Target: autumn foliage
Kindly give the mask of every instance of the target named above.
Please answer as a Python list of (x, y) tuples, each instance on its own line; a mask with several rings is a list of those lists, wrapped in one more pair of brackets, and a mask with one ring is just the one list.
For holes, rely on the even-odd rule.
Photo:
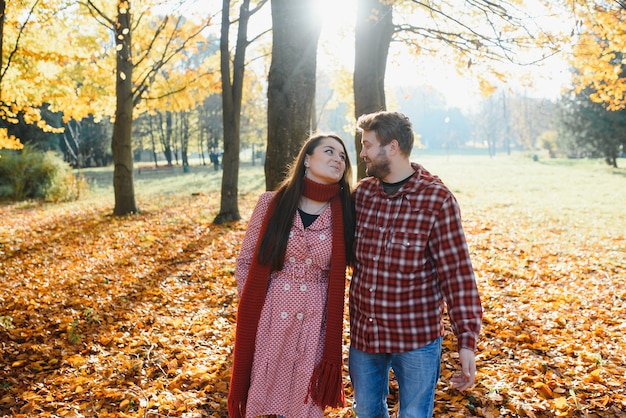
[[(258, 193), (242, 196), (240, 202), (243, 221), (229, 225), (213, 225), (211, 221), (218, 210), (218, 191), (185, 192), (174, 195), (165, 194), (142, 201), (142, 214), (113, 218), (107, 199), (50, 205), (24, 204), (0, 206), (0, 345), (0, 416), (125, 417), (225, 417), (237, 301), (233, 269), (246, 224)], [(441, 381), (436, 394), (436, 417), (618, 417), (626, 415), (626, 272), (624, 227), (609, 209), (574, 199), (552, 202), (550, 197), (569, 187), (568, 180), (582, 188), (584, 178), (597, 185), (600, 179), (624, 182), (624, 174), (577, 173), (566, 168), (557, 184), (532, 200), (533, 192), (499, 193), (499, 200), (483, 199), (497, 186), (498, 176), (485, 176), (485, 168), (473, 166), (484, 178), (481, 188), (468, 188), (472, 169), (468, 164), (463, 180), (453, 179), (454, 189), (464, 209), (463, 215), (485, 309), (484, 326), (479, 344), (477, 384), (464, 394), (448, 388), (449, 377), (458, 369), (452, 336), (445, 337)], [(555, 175), (552, 167), (530, 164), (519, 169), (507, 168), (520, 178), (506, 183), (513, 189), (536, 183), (539, 176)], [(350, 416), (351, 388), (345, 372), (347, 407), (327, 412), (329, 417)], [(389, 400), (394, 414), (397, 410), (397, 390), (393, 384)], [(349, 339), (346, 319), (345, 349)]]

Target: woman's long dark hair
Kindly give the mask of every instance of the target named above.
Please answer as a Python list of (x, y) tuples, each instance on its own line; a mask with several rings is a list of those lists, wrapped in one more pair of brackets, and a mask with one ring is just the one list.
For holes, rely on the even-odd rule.
[(351, 196), (352, 188), (352, 168), (346, 147), (342, 139), (335, 134), (317, 133), (309, 137), (305, 142), (298, 155), (290, 165), (288, 175), (278, 188), (276, 193), (277, 205), (268, 223), (266, 231), (260, 244), (259, 261), (263, 265), (270, 264), (271, 271), (278, 271), (283, 268), (288, 239), (292, 226), (294, 217), (304, 190), (305, 160), (307, 155), (311, 156), (324, 138), (332, 138), (336, 140), (342, 145), (345, 156), (345, 172), (340, 182), (340, 197), (342, 206), (344, 229), (344, 235), (346, 259), (349, 265), (352, 261), (355, 221), (354, 209)]

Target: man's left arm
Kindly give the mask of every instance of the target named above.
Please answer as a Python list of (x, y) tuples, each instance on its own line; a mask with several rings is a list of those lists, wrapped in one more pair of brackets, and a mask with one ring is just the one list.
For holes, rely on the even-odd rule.
[(459, 352), (461, 367), (461, 371), (452, 376), (450, 380), (453, 388), (463, 391), (470, 388), (474, 384), (475, 380), (476, 370), (475, 355), (474, 351), (468, 349), (462, 348)]
[(431, 236), (431, 249), (436, 265), (442, 291), (453, 330), (457, 339), (458, 349), (463, 370), (453, 387), (466, 388), (473, 384), (475, 373), (475, 350), (482, 319), (482, 307), (467, 244), (462, 226), (459, 206), (454, 196), (450, 195), (443, 203)]

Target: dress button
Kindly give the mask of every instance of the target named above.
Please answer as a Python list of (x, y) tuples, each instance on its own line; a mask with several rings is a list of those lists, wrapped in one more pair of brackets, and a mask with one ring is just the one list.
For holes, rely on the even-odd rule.
[(405, 246), (410, 246), (410, 242), (408, 241), (406, 241), (405, 244)]
[(303, 283), (300, 287), (300, 290), (303, 292), (307, 291), (307, 286), (304, 284)]
[(286, 319), (288, 316), (287, 312), (281, 312), (280, 316), (281, 316), (282, 319)]
[(319, 239), (323, 241), (324, 240), (326, 239), (326, 235), (324, 234), (320, 234)]
[(305, 260), (305, 262), (307, 265), (311, 265), (312, 263), (312, 259), (308, 258)]
[(290, 284), (285, 284), (284, 286), (284, 290), (289, 291), (290, 289)]
[(303, 318), (303, 313), (297, 313), (296, 317), (298, 320), (302, 320)]
[(295, 263), (295, 257), (291, 257), (290, 256), (289, 261), (293, 263), (294, 261)]
[(377, 261), (378, 260), (378, 256), (376, 256), (372, 258), (374, 259), (372, 260)]
[(369, 318), (369, 320), (368, 318), (369, 322), (373, 322), (373, 318)]
[(370, 292), (373, 292), (374, 290), (373, 286), (372, 288), (369, 289)]

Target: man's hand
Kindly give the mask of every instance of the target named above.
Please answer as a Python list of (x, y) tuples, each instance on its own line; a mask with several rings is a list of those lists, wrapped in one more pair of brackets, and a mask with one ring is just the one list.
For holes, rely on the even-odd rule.
[(462, 370), (454, 375), (450, 380), (453, 388), (463, 391), (474, 385), (476, 371), (475, 354), (472, 350), (466, 349), (461, 349), (459, 352), (461, 366)]

